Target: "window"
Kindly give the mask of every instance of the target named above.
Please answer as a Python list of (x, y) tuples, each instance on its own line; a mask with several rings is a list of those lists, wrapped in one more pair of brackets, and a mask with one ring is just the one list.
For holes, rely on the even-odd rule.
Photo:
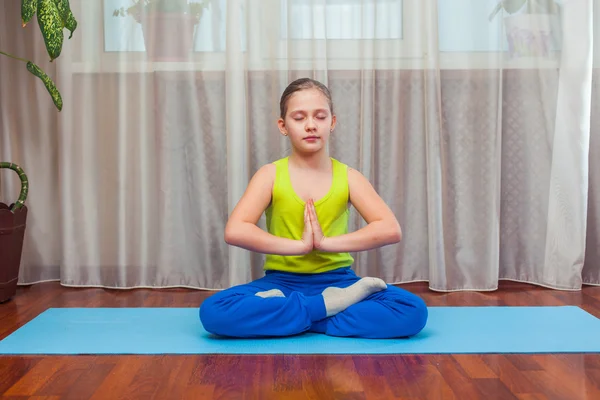
[[(104, 48), (106, 52), (145, 52), (145, 47), (142, 26), (130, 16), (113, 16), (114, 10), (129, 7), (134, 3), (130, 0), (104, 0)], [(201, 18), (201, 22), (194, 27), (193, 52), (225, 52), (226, 34), (226, 25), (225, 21), (227, 8), (227, 0), (219, 0), (204, 11)], [(188, 0), (193, 3), (197, 3), (201, 0)], [(215, 3), (219, 7), (214, 7)]]
[[(359, 68), (362, 62), (366, 62), (376, 68), (389, 68), (402, 60), (416, 60), (422, 57), (424, 40), (419, 27), (410, 25), (411, 21), (423, 16), (426, 8), (422, 0), (213, 0), (195, 28), (192, 48), (193, 54), (188, 64), (154, 64), (153, 68), (223, 69), (226, 61), (227, 36), (232, 28), (240, 35), (241, 50), (246, 51), (250, 45), (253, 50), (248, 59), (249, 68), (288, 68), (287, 60), (293, 60), (293, 68), (308, 67), (326, 51), (330, 68)], [(102, 46), (102, 63), (86, 62), (87, 56), (82, 54), (81, 70), (99, 68), (106, 70), (126, 68), (133, 71), (144, 70), (146, 49), (142, 27), (132, 16), (113, 16), (115, 10), (132, 6), (132, 0), (104, 0), (93, 12), (91, 6), (85, 6), (91, 18), (96, 18), (100, 23)], [(231, 7), (239, 7), (239, 26), (228, 27)], [(97, 18), (99, 10), (103, 18)], [(128, 57), (122, 57), (122, 53), (128, 53)], [(187, 0), (195, 3), (202, 0)]]
[[(521, 31), (521, 36), (515, 39), (521, 39), (527, 35), (532, 36), (531, 32), (539, 29), (548, 31), (547, 46), (551, 51), (558, 50), (560, 46), (560, 14), (535, 14), (523, 15), (526, 5), (509, 16), (502, 9), (490, 21), (489, 17), (498, 4), (499, 0), (455, 0), (438, 2), (439, 47), (441, 52), (461, 52), (466, 53), (489, 52), (504, 52), (509, 51), (508, 31), (515, 29)], [(534, 41), (540, 39), (533, 34)], [(556, 6), (555, 10), (560, 12), (560, 8)]]
[(403, 39), (403, 0), (379, 0), (375, 2), (367, 2), (360, 0), (281, 0), (282, 37), (293, 39)]
[(497, 4), (499, 0), (457, 0), (449, 1), (438, 1), (438, 19), (440, 52), (491, 52), (502, 51), (506, 49), (506, 42), (503, 36), (501, 21), (504, 16), (499, 12), (491, 22), (488, 17)]
[(429, 0), (267, 0), (279, 8), (280, 23), (269, 31), (272, 35), (279, 38), (279, 43), (269, 42), (269, 56), (282, 62), (282, 67), (286, 66), (286, 60), (291, 61), (294, 68), (314, 68), (315, 64), (327, 60), (327, 68), (335, 69), (386, 68), (395, 68), (403, 64), (412, 65), (423, 57), (425, 39), (422, 34), (421, 25), (412, 24), (425, 16), (429, 6)]
[[(366, 2), (362, 0), (279, 0), (280, 35), (281, 39), (347, 39), (351, 40), (370, 39), (396, 40), (403, 39), (403, 0), (379, 0), (375, 2)], [(114, 11), (132, 5), (132, 0), (104, 0), (104, 51), (109, 52), (145, 52), (142, 26), (130, 16), (113, 16)], [(224, 52), (226, 43), (226, 15), (229, 2), (225, 0), (218, 0), (216, 8), (214, 2), (204, 13), (200, 22), (196, 27), (194, 33), (194, 52)], [(276, 10), (268, 10), (268, 4), (249, 3), (256, 7), (264, 7), (261, 11), (263, 17)], [(240, 22), (244, 24), (244, 10)], [(243, 47), (245, 47), (245, 38), (242, 38)], [(201, 0), (189, 0), (194, 3)], [(242, 28), (242, 34), (247, 33)]]

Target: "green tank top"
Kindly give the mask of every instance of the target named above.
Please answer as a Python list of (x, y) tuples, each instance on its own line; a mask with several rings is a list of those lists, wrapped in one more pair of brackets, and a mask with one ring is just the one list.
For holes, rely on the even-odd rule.
[[(276, 166), (276, 176), (272, 193), (272, 201), (266, 211), (266, 224), (268, 232), (276, 236), (297, 240), (301, 240), (304, 227), (304, 212), (305, 202), (294, 192), (289, 174), (288, 163), (289, 158), (285, 157), (274, 162)], [(347, 233), (350, 210), (348, 206), (349, 196), (347, 169), (346, 165), (332, 158), (333, 175), (332, 184), (328, 193), (322, 198), (315, 201), (315, 209), (323, 232), (326, 237), (339, 236)], [(299, 273), (320, 273), (352, 265), (354, 261), (353, 257), (348, 253), (331, 253), (314, 250), (306, 255), (292, 256), (284, 256), (267, 254), (264, 266), (264, 270), (275, 270)]]

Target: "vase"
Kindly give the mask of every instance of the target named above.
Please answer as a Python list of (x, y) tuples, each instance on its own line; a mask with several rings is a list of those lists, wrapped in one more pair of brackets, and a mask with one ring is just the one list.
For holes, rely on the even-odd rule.
[(27, 207), (24, 206), (12, 212), (9, 206), (0, 202), (0, 303), (6, 302), (13, 297), (16, 293), (17, 284), (18, 280), (25, 232), (27, 215)]
[(18, 281), (26, 224), (27, 214), (28, 210), (24, 203), (28, 194), (29, 183), (26, 175), (22, 169), (16, 164), (7, 162), (0, 162), (0, 169), (11, 169), (17, 173), (21, 182), (21, 189), (18, 201), (10, 205), (0, 203), (0, 303), (6, 302), (15, 295)]
[(193, 38), (195, 25), (198, 21), (197, 18), (191, 15), (182, 13), (157, 13), (149, 13), (141, 16), (141, 23), (146, 51), (148, 60), (154, 62), (180, 62), (188, 60), (193, 47)]
[(509, 15), (504, 20), (508, 45), (508, 54), (511, 59), (526, 58), (535, 58), (537, 57), (546, 58), (550, 57), (552, 52), (557, 50), (559, 41), (556, 36), (559, 31), (559, 21), (554, 14), (524, 14)]

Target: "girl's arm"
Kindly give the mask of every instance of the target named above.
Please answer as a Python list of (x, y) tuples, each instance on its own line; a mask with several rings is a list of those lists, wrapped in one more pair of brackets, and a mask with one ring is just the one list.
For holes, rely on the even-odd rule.
[(267, 164), (257, 171), (251, 180), (244, 194), (232, 212), (226, 225), (224, 238), (226, 243), (255, 252), (267, 254), (290, 255), (297, 255), (304, 254), (312, 250), (312, 242), (309, 250), (303, 241), (284, 238), (275, 236), (258, 227), (257, 223), (265, 210), (270, 205), (273, 185), (275, 178), (276, 166), (272, 164)]
[(358, 171), (348, 168), (348, 177), (350, 196), (350, 201), (367, 223), (365, 227), (353, 232), (339, 236), (322, 238), (320, 249), (327, 252), (356, 252), (369, 250), (396, 243), (400, 241), (402, 237), (401, 227), (392, 211), (374, 189), (368, 180)]

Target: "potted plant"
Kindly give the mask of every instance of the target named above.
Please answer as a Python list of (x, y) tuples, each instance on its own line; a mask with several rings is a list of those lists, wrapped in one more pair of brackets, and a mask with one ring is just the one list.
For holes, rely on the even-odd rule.
[(535, 57), (549, 57), (552, 50), (557, 47), (559, 40), (559, 21), (557, 17), (560, 11), (559, 7), (554, 0), (500, 0), (489, 16), (490, 21), (503, 9), (508, 15), (504, 20), (510, 58)]
[(21, 181), (21, 190), (17, 201), (10, 205), (0, 202), (0, 303), (5, 302), (14, 296), (16, 292), (26, 225), (27, 213), (27, 208), (24, 204), (27, 196), (28, 188), (28, 183), (27, 176), (20, 167), (12, 163), (4, 162), (0, 162), (0, 170), (5, 168), (13, 170), (18, 174)]
[(133, 4), (127, 8), (115, 9), (113, 16), (130, 16), (141, 25), (143, 34), (146, 51), (148, 58), (153, 61), (184, 61), (189, 55), (193, 45), (194, 28), (199, 22), (205, 9), (209, 6), (210, 0), (193, 1), (183, 0), (132, 0)]
[[(0, 202), (0, 303), (7, 301), (15, 295), (19, 273), (27, 216), (27, 208), (25, 204), (29, 188), (28, 178), (23, 170), (17, 164), (6, 162), (0, 162), (0, 169), (11, 169), (17, 173), (21, 182), (21, 190), (17, 201), (9, 205)], [(77, 22), (71, 11), (68, 0), (21, 0), (21, 19), (24, 28), (37, 14), (37, 22), (44, 39), (45, 45), (51, 62), (60, 56), (64, 40), (64, 29), (70, 30), (70, 39), (77, 26)], [(28, 71), (41, 80), (50, 94), (56, 108), (60, 111), (62, 110), (63, 102), (60, 94), (51, 78), (38, 66), (30, 61), (0, 50), (0, 55), (25, 63)]]

